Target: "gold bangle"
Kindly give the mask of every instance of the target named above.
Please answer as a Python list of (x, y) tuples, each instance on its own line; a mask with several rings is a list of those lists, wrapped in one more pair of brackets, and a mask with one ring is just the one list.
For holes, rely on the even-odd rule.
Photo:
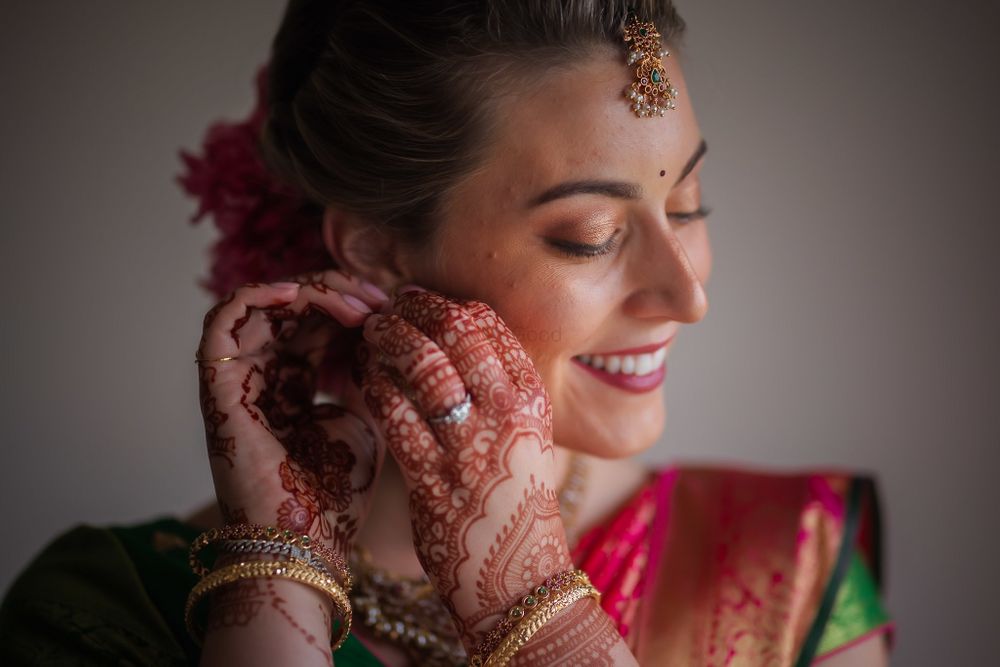
[(325, 593), (333, 602), (335, 609), (343, 619), (340, 634), (335, 641), (331, 640), (332, 651), (336, 651), (345, 641), (350, 631), (352, 616), (350, 601), (347, 595), (334, 578), (324, 574), (312, 567), (296, 562), (252, 561), (238, 563), (213, 571), (203, 578), (190, 592), (185, 607), (185, 624), (189, 633), (196, 643), (200, 645), (202, 641), (200, 629), (196, 627), (194, 620), (194, 612), (199, 601), (207, 594), (223, 586), (247, 579), (264, 577), (268, 578), (275, 577), (300, 582)]
[(590, 584), (579, 583), (571, 585), (559, 594), (542, 603), (534, 610), (507, 635), (503, 639), (500, 644), (483, 663), (484, 667), (495, 667), (507, 665), (513, 657), (531, 638), (535, 633), (558, 613), (584, 597), (592, 597), (598, 601), (600, 597), (600, 592)]
[(289, 530), (284, 530), (271, 526), (264, 526), (256, 524), (233, 524), (220, 528), (212, 529), (201, 534), (192, 542), (189, 553), (189, 564), (193, 572), (203, 578), (209, 573), (209, 569), (201, 560), (199, 555), (202, 550), (214, 542), (232, 540), (265, 540), (294, 545), (313, 553), (324, 561), (332, 572), (340, 577), (343, 585), (348, 591), (353, 587), (353, 580), (344, 557), (322, 544), (314, 541), (307, 535), (299, 535)]
[[(586, 573), (580, 570), (568, 570), (549, 577), (545, 582), (523, 597), (519, 603), (512, 606), (497, 626), (488, 633), (476, 648), (469, 660), (470, 667), (482, 667), (487, 664), (507, 664), (490, 661), (495, 660), (499, 647), (510, 639), (522, 624), (528, 624), (532, 619), (543, 618), (537, 615), (558, 602), (558, 608), (553, 611), (544, 613), (553, 615), (571, 602), (565, 602), (566, 596), (569, 592), (578, 588), (585, 591), (572, 601), (591, 594), (599, 603), (600, 593), (592, 585)], [(528, 635), (528, 639), (538, 629), (534, 628)], [(552, 616), (544, 616), (546, 622)], [(509, 655), (504, 661), (510, 660)]]

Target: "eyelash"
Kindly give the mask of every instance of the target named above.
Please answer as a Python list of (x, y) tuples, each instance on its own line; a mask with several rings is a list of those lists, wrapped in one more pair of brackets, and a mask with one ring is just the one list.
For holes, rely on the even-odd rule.
[[(621, 230), (616, 230), (612, 236), (605, 243), (598, 245), (581, 244), (559, 240), (550, 240), (551, 244), (559, 251), (571, 257), (578, 257), (591, 258), (611, 253), (617, 246), (616, 240)], [(702, 206), (694, 211), (668, 214), (668, 218), (686, 224), (705, 219), (710, 215), (712, 209)]]
[(580, 257), (589, 258), (607, 254), (613, 251), (617, 245), (616, 240), (621, 230), (616, 230), (610, 238), (604, 243), (600, 245), (579, 244), (571, 242), (559, 240), (550, 240), (550, 242), (556, 249), (565, 254), (572, 257)]
[(691, 212), (671, 213), (668, 214), (668, 218), (673, 219), (685, 224), (708, 218), (711, 213), (711, 209), (703, 205), (696, 210)]

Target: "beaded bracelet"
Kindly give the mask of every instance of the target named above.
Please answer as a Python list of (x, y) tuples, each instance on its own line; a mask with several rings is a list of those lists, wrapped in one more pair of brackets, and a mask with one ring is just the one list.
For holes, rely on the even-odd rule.
[(223, 586), (247, 579), (265, 577), (276, 577), (299, 582), (310, 586), (326, 594), (332, 601), (342, 620), (339, 637), (331, 641), (332, 650), (336, 651), (345, 641), (350, 631), (352, 612), (349, 597), (335, 579), (299, 562), (253, 561), (238, 563), (210, 572), (192, 589), (186, 601), (184, 617), (187, 630), (196, 643), (202, 644), (202, 632), (195, 624), (194, 614), (199, 601), (207, 594)]
[(199, 559), (199, 553), (209, 545), (221, 541), (248, 540), (274, 542), (286, 544), (301, 548), (306, 560), (310, 560), (313, 554), (325, 561), (328, 571), (340, 576), (345, 588), (349, 590), (354, 584), (344, 557), (320, 543), (316, 543), (307, 535), (299, 535), (289, 530), (284, 530), (271, 526), (264, 526), (256, 524), (235, 524), (204, 532), (192, 542), (189, 554), (189, 563), (193, 572), (199, 576), (204, 577), (209, 573), (209, 568)]
[(497, 667), (507, 665), (513, 657), (531, 638), (546, 623), (561, 611), (581, 599), (589, 596), (599, 601), (600, 593), (590, 584), (579, 583), (570, 585), (565, 589), (542, 603), (536, 608), (506, 636), (500, 644), (489, 656), (484, 663), (484, 667)]
[[(483, 667), (487, 665), (505, 664), (510, 658), (531, 636), (540, 627), (556, 613), (578, 599), (589, 595), (599, 601), (600, 593), (592, 585), (586, 573), (580, 570), (568, 570), (549, 577), (545, 582), (523, 597), (519, 603), (512, 606), (497, 626), (486, 635), (470, 658), (470, 667)], [(514, 641), (510, 637), (522, 637), (521, 627), (531, 628), (538, 619), (543, 619), (539, 625), (531, 630), (505, 659), (498, 654), (500, 647)], [(567, 596), (576, 595), (569, 601)]]

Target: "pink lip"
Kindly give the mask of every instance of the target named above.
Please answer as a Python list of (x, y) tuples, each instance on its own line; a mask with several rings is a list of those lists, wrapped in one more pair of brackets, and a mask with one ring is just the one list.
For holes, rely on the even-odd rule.
[(670, 343), (673, 340), (674, 336), (671, 337), (662, 342), (650, 344), (643, 346), (615, 351), (609, 352), (604, 352), (588, 353), (590, 357), (597, 356), (604, 356), (633, 355), (654, 352)]
[(594, 368), (574, 358), (572, 361), (605, 383), (632, 393), (644, 393), (652, 391), (659, 387), (666, 377), (666, 362), (653, 371), (645, 375), (639, 376), (620, 373), (609, 373), (603, 370)]

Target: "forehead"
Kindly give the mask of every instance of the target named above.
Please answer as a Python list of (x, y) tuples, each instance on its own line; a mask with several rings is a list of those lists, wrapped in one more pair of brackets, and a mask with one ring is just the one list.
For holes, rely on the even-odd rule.
[(498, 188), (522, 203), (542, 190), (565, 180), (600, 178), (632, 181), (654, 190), (672, 185), (700, 140), (700, 133), (678, 61), (672, 57), (664, 60), (667, 75), (680, 92), (676, 109), (662, 117), (638, 118), (623, 95), (635, 71), (609, 52), (602, 56), (590, 58), (572, 67), (551, 71), (528, 87), (504, 98), (498, 110), (501, 120), (484, 176), (490, 187)]

